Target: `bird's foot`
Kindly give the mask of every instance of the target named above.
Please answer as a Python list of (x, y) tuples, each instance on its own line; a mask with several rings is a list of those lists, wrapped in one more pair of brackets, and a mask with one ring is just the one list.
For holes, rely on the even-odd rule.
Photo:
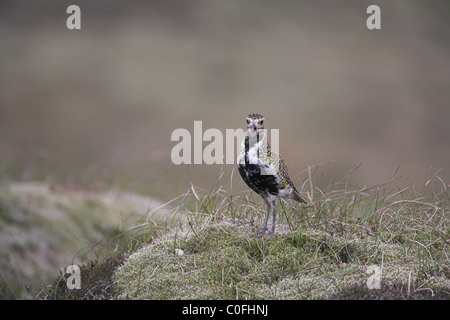
[(258, 238), (262, 238), (265, 234), (266, 231), (268, 231), (268, 227), (267, 229), (266, 225), (258, 236)]

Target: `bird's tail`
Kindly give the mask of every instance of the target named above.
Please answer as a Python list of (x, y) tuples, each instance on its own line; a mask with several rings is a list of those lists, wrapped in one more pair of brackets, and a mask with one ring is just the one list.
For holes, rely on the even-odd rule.
[(299, 193), (297, 189), (294, 187), (293, 198), (294, 200), (300, 202), (300, 203), (304, 203), (306, 204), (307, 202)]

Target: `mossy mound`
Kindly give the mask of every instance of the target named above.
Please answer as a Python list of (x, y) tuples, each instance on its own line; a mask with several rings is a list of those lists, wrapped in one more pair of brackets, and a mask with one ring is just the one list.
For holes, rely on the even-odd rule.
[(446, 273), (427, 278), (420, 276), (420, 266), (411, 254), (412, 248), (405, 255), (405, 247), (397, 243), (385, 243), (373, 236), (344, 234), (332, 234), (322, 230), (308, 229), (289, 230), (286, 225), (279, 225), (275, 235), (261, 239), (256, 238), (256, 231), (251, 224), (231, 219), (182, 232), (167, 233), (150, 245), (144, 247), (133, 254), (114, 273), (113, 280), (118, 298), (125, 299), (324, 299), (347, 288), (364, 285), (370, 276), (367, 272), (369, 266), (374, 265), (381, 267), (381, 283), (385, 284), (392, 283), (413, 284), (415, 288), (431, 287), (449, 291), (450, 282)]

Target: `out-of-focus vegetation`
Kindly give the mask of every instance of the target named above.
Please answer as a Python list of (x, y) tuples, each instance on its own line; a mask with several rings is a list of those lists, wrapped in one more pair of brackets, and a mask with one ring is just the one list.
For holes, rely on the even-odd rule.
[[(257, 237), (264, 220), (265, 207), (260, 198), (255, 203), (246, 191), (229, 190), (219, 187), (207, 192), (193, 186), (178, 203), (178, 208), (185, 213), (186, 223), (180, 228), (172, 228), (153, 241), (135, 250), (126, 250), (123, 257), (109, 259), (96, 266), (84, 266), (82, 273), (85, 280), (80, 290), (68, 290), (65, 284), (67, 276), (60, 277), (41, 298), (46, 299), (305, 299), (437, 299), (447, 300), (450, 296), (449, 241), (449, 192), (438, 177), (433, 177), (425, 187), (398, 190), (395, 181), (374, 189), (357, 189), (346, 182), (346, 177), (322, 190), (316, 186), (317, 175), (306, 184), (311, 187), (310, 195), (314, 194), (314, 205), (302, 205), (294, 209), (281, 203), (275, 233), (261, 238)], [(440, 188), (439, 194), (431, 191)], [(378, 278), (378, 288), (373, 288)]]
[[(193, 132), (193, 120), (203, 120), (203, 128), (241, 128), (248, 113), (259, 112), (266, 116), (266, 127), (280, 129), (280, 149), (291, 171), (302, 178), (306, 166), (334, 160), (325, 173), (324, 185), (359, 164), (364, 164), (353, 177), (355, 183), (370, 186), (388, 181), (399, 164), (405, 185), (422, 182), (430, 166), (445, 180), (449, 179), (450, 89), (449, 3), (445, 1), (420, 2), (402, 1), (380, 1), (382, 30), (367, 30), (366, 25), (368, 1), (286, 1), (282, 3), (270, 1), (171, 1), (79, 1), (83, 29), (70, 31), (66, 27), (66, 3), (55, 1), (2, 1), (0, 13), (0, 34), (3, 44), (0, 55), (0, 173), (2, 178), (29, 180), (36, 179), (61, 182), (73, 187), (108, 189), (111, 185), (147, 194), (156, 192), (168, 200), (174, 197), (186, 166), (171, 166), (170, 151), (176, 143), (170, 141), (172, 130), (183, 127)], [(184, 181), (209, 189), (221, 165), (192, 165)], [(224, 170), (228, 178), (233, 165), (226, 165)]]

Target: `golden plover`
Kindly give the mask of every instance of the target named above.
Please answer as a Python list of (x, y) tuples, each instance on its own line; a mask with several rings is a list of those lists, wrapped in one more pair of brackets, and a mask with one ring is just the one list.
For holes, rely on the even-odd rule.
[(271, 234), (274, 233), (277, 212), (276, 207), (277, 197), (296, 200), (301, 203), (307, 203), (300, 195), (290, 178), (285, 164), (280, 155), (270, 148), (267, 139), (264, 128), (264, 118), (261, 114), (253, 113), (246, 117), (247, 125), (247, 129), (245, 133), (245, 137), (241, 145), (240, 152), (237, 159), (239, 171), (243, 179), (250, 188), (263, 198), (267, 206), (267, 212), (264, 227), (259, 237), (262, 237), (268, 229), (267, 224), (271, 207), (269, 199), (273, 202), (273, 220)]

